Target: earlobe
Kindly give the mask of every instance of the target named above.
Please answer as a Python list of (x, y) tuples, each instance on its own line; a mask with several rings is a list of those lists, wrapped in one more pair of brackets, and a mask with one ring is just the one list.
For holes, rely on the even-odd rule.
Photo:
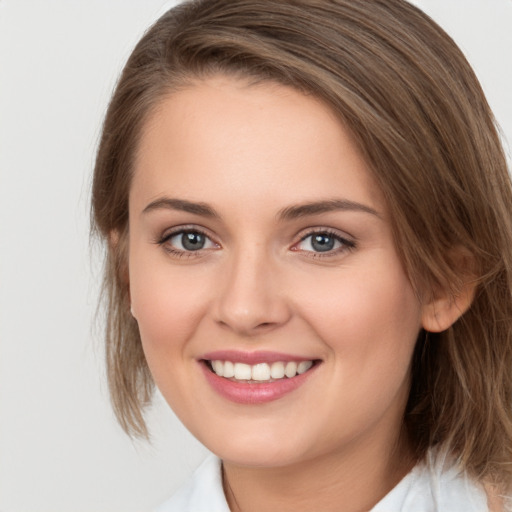
[(475, 295), (476, 285), (475, 281), (467, 281), (455, 295), (449, 291), (437, 296), (423, 306), (422, 315), (422, 328), (429, 332), (441, 332), (447, 329), (457, 321), (470, 307), (473, 301)]
[(118, 279), (125, 284), (129, 284), (128, 259), (128, 238), (127, 233), (121, 233), (117, 230), (111, 230), (108, 236), (108, 248), (116, 269)]
[(118, 285), (122, 287), (129, 303), (131, 315), (135, 318), (130, 292), (130, 283), (128, 263), (128, 239), (127, 232), (121, 233), (117, 230), (111, 230), (108, 236), (108, 248), (115, 270), (116, 278)]
[(451, 326), (469, 309), (474, 299), (476, 291), (478, 270), (474, 256), (468, 249), (462, 246), (455, 246), (449, 251), (448, 258), (451, 268), (456, 270), (450, 284), (435, 287), (430, 298), (424, 303), (422, 311), (422, 326), (424, 330), (431, 332), (442, 332)]
[(108, 244), (111, 250), (116, 250), (118, 246), (120, 238), (120, 234), (118, 230), (114, 229), (109, 232), (108, 239)]

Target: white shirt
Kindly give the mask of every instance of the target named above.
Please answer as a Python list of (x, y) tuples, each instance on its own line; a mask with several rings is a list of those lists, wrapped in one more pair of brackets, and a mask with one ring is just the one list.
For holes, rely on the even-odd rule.
[[(482, 487), (451, 466), (445, 467), (442, 462), (430, 460), (430, 464), (419, 464), (396, 485), (370, 512), (488, 512), (486, 495)], [(195, 472), (190, 480), (183, 485), (170, 499), (157, 508), (154, 512), (230, 512), (223, 490), (222, 481), (221, 460), (213, 456), (209, 456)]]

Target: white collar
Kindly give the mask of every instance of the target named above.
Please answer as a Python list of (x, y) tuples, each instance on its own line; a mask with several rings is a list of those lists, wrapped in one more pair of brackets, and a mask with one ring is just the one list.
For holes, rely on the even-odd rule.
[[(481, 487), (443, 459), (429, 454), (427, 462), (419, 464), (408, 474), (369, 512), (488, 512), (486, 495)], [(168, 500), (155, 510), (155, 512), (230, 512), (223, 490), (221, 460), (210, 454), (188, 481)]]

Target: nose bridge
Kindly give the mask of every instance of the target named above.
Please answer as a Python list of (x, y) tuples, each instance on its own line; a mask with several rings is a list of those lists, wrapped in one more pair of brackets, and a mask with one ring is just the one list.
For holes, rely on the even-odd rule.
[(284, 323), (290, 317), (285, 297), (279, 285), (277, 260), (263, 244), (253, 244), (233, 251), (226, 261), (223, 274), (220, 278), (221, 284), (217, 307), (217, 320), (223, 325), (241, 334), (249, 335), (274, 328)]

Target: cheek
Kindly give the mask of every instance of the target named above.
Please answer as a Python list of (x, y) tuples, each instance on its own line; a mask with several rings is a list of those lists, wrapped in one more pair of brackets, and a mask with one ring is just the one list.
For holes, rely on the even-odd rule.
[(351, 367), (355, 374), (369, 367), (381, 372), (388, 368), (407, 367), (421, 324), (421, 307), (400, 265), (393, 260), (389, 262), (383, 260), (380, 264), (376, 263), (359, 268), (344, 269), (336, 276), (328, 276), (324, 279), (317, 279), (313, 282), (304, 282), (298, 293), (302, 298), (302, 308), (303, 316), (308, 318), (308, 322), (331, 349), (335, 358), (342, 360), (360, 361)]
[(201, 276), (192, 277), (189, 270), (172, 268), (162, 257), (151, 260), (133, 251), (130, 260), (130, 292), (133, 312), (138, 323), (142, 341), (146, 353), (153, 351), (174, 351), (192, 337), (199, 324), (204, 311), (207, 307), (208, 286), (200, 286)]
[(370, 425), (386, 415), (386, 411), (392, 409), (400, 416), (408, 395), (410, 363), (420, 327), (421, 308), (409, 283), (401, 269), (388, 265), (386, 270), (377, 268), (360, 273), (354, 269), (335, 280), (317, 281), (315, 287), (305, 286), (300, 293), (309, 297), (301, 310), (316, 334), (327, 346), (333, 360), (330, 392), (325, 392), (326, 411), (333, 416), (331, 437), (338, 436), (338, 425), (347, 425), (347, 432), (357, 432), (365, 426)]

